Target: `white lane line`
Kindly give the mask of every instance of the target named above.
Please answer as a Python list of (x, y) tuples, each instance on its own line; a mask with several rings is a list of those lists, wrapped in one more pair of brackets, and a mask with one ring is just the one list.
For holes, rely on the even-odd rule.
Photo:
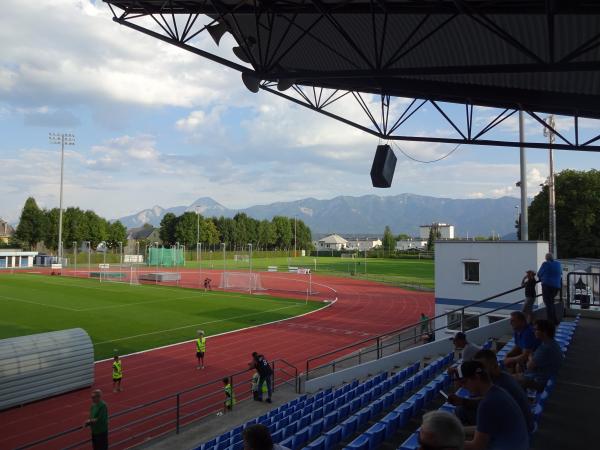
[(295, 307), (302, 306), (299, 304), (291, 305), (279, 308), (252, 313), (216, 320), (194, 324), (168, 329), (151, 332), (120, 338), (94, 343), (94, 345), (98, 345), (126, 340), (153, 335), (195, 327), (197, 327), (221, 322), (225, 322), (253, 316), (271, 312), (274, 312)]

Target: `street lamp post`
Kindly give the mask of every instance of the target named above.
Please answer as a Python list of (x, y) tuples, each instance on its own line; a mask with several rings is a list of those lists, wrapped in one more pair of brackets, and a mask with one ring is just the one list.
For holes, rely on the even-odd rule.
[(249, 250), (249, 293), (252, 294), (252, 243), (250, 243), (248, 244)]
[(223, 262), (222, 281), (221, 285), (222, 283), (223, 288), (226, 288), (225, 272), (226, 270), (226, 244), (225, 242), (221, 243), (221, 244), (223, 248)]
[(554, 131), (555, 127), (555, 122), (554, 115), (550, 115), (545, 120), (548, 126), (549, 127), (544, 127), (543, 133), (545, 137), (548, 137), (549, 141), (549, 167), (548, 186), (549, 208), (549, 237), (550, 251), (556, 259), (557, 257), (556, 226), (556, 215), (555, 192), (554, 172), (553, 161), (553, 149), (552, 147), (555, 141), (555, 135)]
[[(195, 207), (197, 218), (197, 238), (196, 242), (199, 243), (200, 241), (199, 237), (200, 227), (200, 215), (198, 210), (198, 206)], [(197, 262), (198, 260), (198, 251), (197, 252)], [(198, 249), (198, 245), (197, 248)]]
[(297, 250), (297, 217), (295, 214), (294, 219), (294, 258), (298, 257), (297, 256), (296, 252)]
[(91, 266), (91, 241), (84, 241), (84, 244), (87, 244), (88, 262), (88, 277), (90, 276)]
[(75, 276), (77, 276), (77, 242), (75, 241), (73, 241), (73, 245), (74, 261), (74, 266)]
[(122, 268), (123, 262), (123, 243), (121, 242), (119, 242), (120, 250), (120, 265)]
[(61, 144), (61, 159), (60, 182), (59, 211), (58, 253), (59, 263), (62, 263), (63, 250), (62, 239), (63, 194), (64, 152), (64, 145), (75, 145), (75, 137), (73, 134), (57, 133), (49, 133), (49, 142), (52, 144)]

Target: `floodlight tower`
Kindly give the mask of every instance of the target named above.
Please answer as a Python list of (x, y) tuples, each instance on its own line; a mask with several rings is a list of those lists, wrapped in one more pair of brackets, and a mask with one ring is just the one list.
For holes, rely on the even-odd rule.
[(64, 156), (64, 145), (75, 145), (75, 137), (73, 134), (59, 133), (49, 133), (49, 142), (52, 144), (61, 144), (61, 160), (60, 183), (59, 213), (59, 224), (58, 247), (58, 252), (59, 262), (62, 263), (62, 227), (63, 205), (63, 190)]
[(544, 127), (543, 132), (544, 136), (549, 138), (549, 170), (548, 183), (549, 209), (549, 237), (550, 251), (556, 259), (557, 257), (556, 226), (555, 188), (554, 178), (553, 157), (553, 145), (555, 141), (555, 122), (554, 115), (551, 115), (546, 118), (547, 127)]

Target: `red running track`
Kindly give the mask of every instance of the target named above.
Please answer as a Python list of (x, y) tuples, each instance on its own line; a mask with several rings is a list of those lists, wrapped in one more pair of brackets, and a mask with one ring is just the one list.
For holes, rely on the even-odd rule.
[[(313, 282), (329, 286), (337, 292), (338, 301), (328, 308), (297, 318), (209, 338), (207, 345), (206, 370), (196, 370), (195, 347), (193, 341), (123, 357), (124, 374), (123, 393), (112, 393), (111, 361), (96, 363), (94, 388), (102, 389), (111, 414), (245, 369), (253, 351), (262, 352), (269, 360), (284, 359), (303, 371), (308, 358), (418, 321), (422, 311), (431, 316), (434, 311), (434, 297), (432, 293), (414, 292), (367, 281), (313, 275)], [(84, 389), (5, 411), (0, 413), (0, 449), (11, 449), (82, 424), (89, 408), (89, 389)], [(72, 443), (89, 436), (82, 431), (69, 439), (37, 447), (46, 449), (63, 448), (67, 442)], [(138, 427), (150, 427), (153, 422), (145, 422)], [(155, 408), (166, 408), (163, 403)], [(147, 414), (153, 410), (148, 409), (142, 414)]]

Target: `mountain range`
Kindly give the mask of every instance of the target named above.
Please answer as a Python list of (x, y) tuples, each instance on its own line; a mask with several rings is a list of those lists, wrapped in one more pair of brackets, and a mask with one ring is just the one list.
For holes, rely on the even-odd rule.
[(357, 197), (349, 196), (340, 196), (325, 200), (310, 198), (294, 201), (252, 206), (244, 209), (229, 209), (208, 196), (200, 198), (188, 206), (178, 206), (166, 208), (157, 206), (118, 219), (129, 228), (137, 227), (147, 223), (158, 227), (163, 216), (169, 212), (179, 215), (187, 211), (198, 212), (206, 217), (219, 216), (232, 217), (240, 211), (256, 219), (270, 219), (274, 216), (279, 215), (291, 217), (296, 216), (305, 222), (317, 236), (328, 233), (382, 235), (385, 225), (389, 225), (394, 233), (406, 233), (410, 235), (418, 235), (419, 225), (435, 222), (440, 222), (454, 225), (456, 235), (462, 237), (479, 235), (488, 236), (494, 233), (503, 236), (514, 232), (516, 213), (515, 206), (519, 204), (519, 199), (511, 197), (472, 199), (460, 199), (442, 198), (410, 194), (402, 194), (391, 196), (366, 195)]

